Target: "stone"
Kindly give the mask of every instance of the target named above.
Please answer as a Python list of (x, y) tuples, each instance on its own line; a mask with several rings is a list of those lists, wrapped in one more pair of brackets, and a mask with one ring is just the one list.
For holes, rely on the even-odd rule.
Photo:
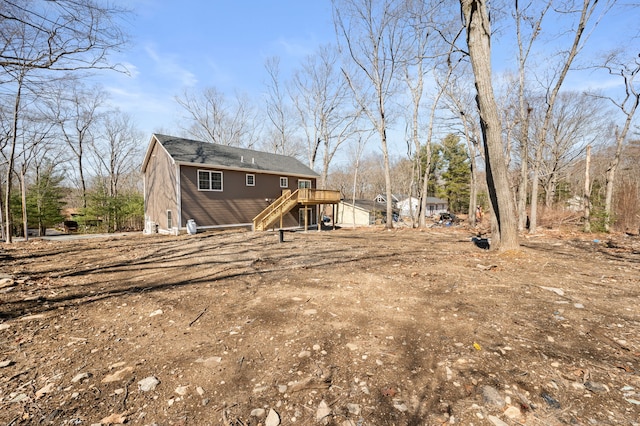
[(36, 399), (40, 398), (46, 394), (50, 393), (52, 392), (54, 388), (54, 384), (52, 383), (47, 383), (45, 386), (40, 389), (35, 393)]
[(160, 309), (154, 311), (149, 314), (149, 317), (152, 317), (163, 314), (163, 311)]
[(15, 282), (12, 278), (8, 278), (7, 277), (3, 278), (0, 278), (0, 289), (7, 287), (13, 286)]
[(129, 366), (115, 372), (115, 373), (108, 375), (103, 378), (101, 382), (104, 383), (108, 383), (123, 380), (127, 375), (133, 371), (133, 368)]
[(355, 344), (351, 343), (347, 343), (346, 346), (349, 350), (354, 351), (358, 349), (358, 346)]
[(0, 331), (5, 330), (10, 328), (10, 325), (8, 324), (0, 324)]
[(304, 311), (303, 314), (308, 316), (315, 315), (317, 314), (317, 310), (315, 309), (308, 309)]
[(11, 360), (5, 360), (0, 362), (0, 368), (4, 368), (12, 365), (15, 363)]
[(584, 387), (588, 390), (595, 393), (607, 392), (608, 388), (604, 385), (603, 384), (598, 382), (587, 381), (584, 383)]
[(316, 421), (319, 422), (321, 421), (330, 415), (331, 415), (331, 410), (327, 404), (323, 399), (318, 406), (316, 413)]
[(446, 377), (449, 382), (452, 379), (453, 375), (453, 373), (451, 369), (447, 366), (445, 367)]
[(549, 287), (541, 286), (541, 288), (555, 293), (560, 296), (564, 296), (564, 290), (560, 289), (561, 288)]
[(212, 367), (217, 365), (218, 364), (222, 361), (222, 358), (218, 356), (210, 356), (212, 357), (204, 358), (201, 357), (195, 360), (196, 363), (201, 363), (208, 367)]
[(188, 385), (184, 386), (179, 386), (175, 389), (175, 393), (181, 396), (183, 396), (187, 394), (188, 390)]
[(495, 416), (491, 415), (488, 415), (487, 418), (494, 426), (509, 426), (509, 425)]
[(124, 413), (119, 414), (115, 413), (102, 419), (100, 422), (101, 425), (122, 424), (126, 423), (127, 419)]
[(303, 350), (298, 354), (298, 358), (307, 358), (311, 356), (311, 352), (307, 350)]
[(503, 414), (510, 419), (517, 419), (521, 417), (521, 412), (519, 408), (514, 406), (509, 406), (504, 412)]
[(203, 388), (199, 386), (197, 387), (196, 388), (196, 392), (197, 392), (199, 396), (203, 396), (205, 392)]
[(16, 403), (28, 400), (29, 398), (26, 394), (22, 393), (18, 394), (17, 394), (10, 399), (9, 402), (12, 403)]
[(278, 413), (274, 410), (270, 409), (266, 419), (265, 420), (265, 426), (279, 426), (281, 421), (280, 422), (280, 417)]
[(348, 403), (347, 405), (347, 409), (349, 413), (356, 416), (360, 415), (361, 411), (361, 408), (359, 404)]
[(74, 376), (71, 381), (73, 383), (81, 382), (83, 380), (87, 379), (91, 377), (91, 374), (86, 372), (82, 373), (79, 373)]
[(483, 400), (486, 405), (490, 405), (499, 408), (503, 408), (505, 405), (505, 400), (496, 389), (491, 386), (486, 385), (481, 387), (481, 393)]
[(406, 404), (405, 403), (397, 402), (398, 403), (394, 403), (394, 408), (400, 411), (400, 412), (404, 412), (408, 411), (408, 408)]
[(256, 417), (260, 418), (264, 417), (264, 416), (266, 412), (264, 409), (260, 408), (256, 408), (251, 411), (250, 414), (252, 417)]
[(138, 382), (138, 387), (140, 391), (145, 392), (151, 391), (155, 389), (160, 382), (157, 378), (153, 376), (150, 376), (143, 379)]

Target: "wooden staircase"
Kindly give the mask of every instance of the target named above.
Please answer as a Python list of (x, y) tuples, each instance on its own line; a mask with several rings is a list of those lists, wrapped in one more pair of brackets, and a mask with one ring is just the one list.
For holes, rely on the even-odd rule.
[(253, 219), (253, 231), (264, 231), (274, 224), (278, 219), (282, 220), (282, 217), (286, 214), (298, 204), (298, 189), (292, 193), (290, 190), (285, 190), (281, 196)]
[(300, 188), (291, 193), (291, 190), (284, 190), (281, 196), (260, 213), (253, 219), (253, 231), (262, 231), (266, 230), (276, 223), (280, 219), (280, 228), (282, 228), (282, 218), (298, 204), (311, 205), (339, 203), (341, 196), (339, 191), (310, 189), (311, 188)]

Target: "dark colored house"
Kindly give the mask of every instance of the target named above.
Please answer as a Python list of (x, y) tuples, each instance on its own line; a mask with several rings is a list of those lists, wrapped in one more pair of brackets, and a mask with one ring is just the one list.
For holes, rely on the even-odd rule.
[[(186, 229), (188, 220), (194, 220), (198, 229), (237, 227), (251, 227), (254, 218), (284, 193), (293, 192), (299, 188), (315, 188), (318, 174), (293, 157), (163, 135), (153, 134), (142, 165), (144, 187), (145, 233), (157, 232), (176, 234)], [(304, 204), (297, 204), (281, 216), (283, 227), (295, 227), (318, 222), (316, 209)]]

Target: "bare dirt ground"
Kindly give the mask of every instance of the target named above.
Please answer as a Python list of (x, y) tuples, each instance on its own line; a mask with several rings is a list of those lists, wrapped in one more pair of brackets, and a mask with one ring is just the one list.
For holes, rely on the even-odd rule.
[(462, 228), (404, 229), (389, 231), (378, 229), (285, 233), (285, 243), (278, 243), (278, 234), (232, 231), (177, 236), (132, 236), (72, 241), (33, 241), (0, 246), (0, 423), (9, 425), (40, 424), (69, 425), (117, 424), (150, 425), (523, 425), (640, 425), (640, 238), (623, 235), (598, 236), (556, 231), (522, 239), (522, 251), (499, 254), (479, 248), (471, 241), (473, 233)]

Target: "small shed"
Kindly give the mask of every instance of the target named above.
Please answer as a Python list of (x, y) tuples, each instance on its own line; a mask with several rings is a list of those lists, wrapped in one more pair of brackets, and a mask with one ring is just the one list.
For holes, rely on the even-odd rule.
[(386, 214), (386, 203), (381, 203), (374, 200), (342, 200), (337, 207), (336, 224), (343, 226), (367, 226), (376, 224), (377, 221), (383, 221)]

